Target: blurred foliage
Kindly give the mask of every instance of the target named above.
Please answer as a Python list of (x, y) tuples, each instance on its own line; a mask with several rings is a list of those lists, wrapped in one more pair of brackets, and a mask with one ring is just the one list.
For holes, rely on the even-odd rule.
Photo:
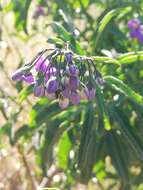
[[(35, 1), (27, 0), (11, 0), (10, 3), (1, 3), (1, 16), (11, 13), (14, 17), (15, 34), (11, 34), (11, 37), (15, 36), (22, 41), (28, 42), (35, 34), (42, 31), (42, 35), (47, 36), (46, 32), (47, 28), (53, 28), (53, 36), (48, 36), (47, 42), (59, 47), (63, 47), (65, 42), (69, 41), (70, 49), (76, 54), (86, 56), (92, 56), (105, 81), (105, 85), (103, 89), (98, 88), (97, 91), (95, 101), (89, 102), (84, 101), (78, 106), (71, 106), (65, 110), (61, 110), (56, 101), (51, 102), (44, 98), (32, 103), (30, 112), (26, 112), (29, 116), (29, 121), (25, 120), (23, 125), (17, 127), (17, 121), (25, 107), (23, 103), (27, 102), (29, 106), (29, 96), (32, 92), (31, 87), (27, 87), (22, 90), (23, 86), (21, 82), (12, 85), (20, 93), (17, 99), (13, 94), (8, 95), (0, 86), (0, 110), (5, 120), (5, 124), (0, 127), (0, 143), (3, 144), (3, 138), (8, 137), (9, 141), (12, 146), (19, 146), (24, 155), (31, 151), (35, 156), (35, 162), (39, 168), (37, 183), (44, 177), (51, 181), (44, 184), (63, 189), (69, 189), (77, 183), (87, 184), (96, 178), (96, 183), (101, 190), (104, 189), (104, 181), (111, 179), (112, 181), (108, 189), (114, 189), (130, 190), (134, 189), (141, 190), (143, 179), (143, 89), (143, 50), (142, 46), (129, 38), (128, 33), (127, 23), (131, 18), (138, 17), (143, 21), (143, 0), (50, 0), (39, 0)], [(53, 165), (57, 172), (62, 176), (58, 182), (53, 182), (49, 176), (48, 172)], [(42, 6), (46, 14), (40, 15), (35, 20), (34, 16), (33, 6)], [(40, 16), (43, 17), (43, 28), (41, 29), (36, 25)], [(6, 75), (5, 67), (3, 59), (1, 68)], [(12, 103), (14, 109), (8, 112), (8, 108)], [(23, 58), (19, 55), (19, 63), (23, 62)], [(110, 157), (111, 163), (107, 163)], [(1, 29), (3, 33), (3, 27), (1, 24)], [(134, 172), (133, 168), (137, 169)], [(28, 21), (33, 20), (33, 22)]]

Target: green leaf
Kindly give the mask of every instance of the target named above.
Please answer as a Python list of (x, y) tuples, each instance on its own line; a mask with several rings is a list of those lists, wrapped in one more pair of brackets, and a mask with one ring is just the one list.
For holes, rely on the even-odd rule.
[(17, 30), (24, 30), (26, 34), (28, 34), (27, 27), (27, 20), (29, 8), (32, 1), (33, 0), (22, 0), (24, 1), (13, 0), (12, 3), (13, 9), (15, 13), (15, 25)]
[(111, 133), (111, 131), (107, 133), (107, 143), (109, 151), (113, 164), (115, 167), (118, 173), (122, 180), (123, 185), (124, 184), (128, 184), (129, 180), (128, 174), (128, 170), (124, 157), (123, 159), (123, 155), (120, 150), (120, 145), (117, 140), (117, 136), (115, 132), (112, 131)]
[(120, 7), (122, 8), (113, 9), (111, 10), (103, 17), (98, 26), (96, 39), (95, 43), (95, 47), (97, 46), (100, 39), (103, 34), (104, 31), (106, 27), (111, 20), (111, 19), (116, 17), (118, 16), (120, 18), (124, 15), (128, 13), (128, 12), (132, 10), (133, 9), (129, 6), (125, 6), (124, 8)]
[(52, 37), (48, 38), (47, 42), (52, 44), (56, 44), (56, 46), (61, 47), (65, 46), (64, 45), (64, 42), (59, 38), (55, 37)]
[(109, 110), (115, 121), (116, 122), (118, 123), (118, 126), (120, 130), (125, 136), (129, 143), (140, 159), (143, 160), (143, 149), (138, 140), (135, 136), (135, 135), (132, 131), (132, 129), (129, 123), (123, 119), (124, 117), (124, 115), (114, 106), (112, 106), (114, 105), (110, 103), (109, 108)]
[(20, 103), (24, 101), (26, 98), (27, 100), (27, 98), (31, 93), (32, 95), (33, 89), (33, 85), (29, 85), (31, 86), (28, 86), (23, 89), (22, 90), (19, 95), (19, 99)]
[(123, 94), (132, 100), (139, 104), (143, 104), (143, 97), (137, 93), (128, 86), (122, 81), (112, 76), (105, 76), (104, 79), (106, 82), (108, 84), (113, 88), (119, 92), (123, 93)]
[(137, 61), (143, 61), (143, 51), (139, 51), (137, 52), (132, 52), (123, 54), (118, 57), (118, 60), (120, 64), (128, 64), (133, 63)]
[(68, 32), (62, 25), (56, 22), (52, 22), (54, 23), (51, 23), (51, 25), (55, 33), (57, 33), (59, 38), (61, 38), (64, 42), (68, 43), (66, 42), (69, 42), (69, 45), (72, 50), (77, 53), (81, 55), (85, 54), (85, 52), (81, 47), (79, 43), (80, 42), (78, 42), (74, 39), (73, 35)]
[(109, 118), (107, 113), (107, 109), (106, 108), (103, 94), (98, 86), (96, 86), (96, 98), (98, 106), (99, 114), (99, 119), (100, 121), (103, 120), (103, 123), (106, 130), (110, 130), (111, 128)]
[(64, 132), (64, 133), (61, 137), (58, 143), (57, 148), (58, 149), (57, 152), (57, 158), (58, 166), (63, 169), (66, 169), (68, 164), (68, 158), (69, 152), (71, 148), (71, 143), (68, 136), (67, 132)]
[(100, 22), (98, 27), (96, 39), (96, 43), (95, 41), (96, 47), (97, 45), (99, 40), (102, 35), (103, 32), (106, 26), (115, 15), (117, 15), (118, 9), (114, 9), (110, 11), (103, 17), (103, 18)]

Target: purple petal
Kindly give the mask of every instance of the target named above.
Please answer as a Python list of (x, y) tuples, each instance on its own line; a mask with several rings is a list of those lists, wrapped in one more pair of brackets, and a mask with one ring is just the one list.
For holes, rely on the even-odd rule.
[(92, 88), (92, 89), (88, 91), (88, 98), (89, 100), (93, 100), (95, 97), (96, 92), (95, 89)]
[(72, 62), (73, 55), (72, 52), (67, 52), (65, 55), (66, 60), (68, 63)]
[(17, 80), (22, 80), (23, 76), (23, 72), (15, 71), (17, 72), (13, 73), (12, 78), (12, 80), (16, 81)]
[(62, 91), (62, 95), (66, 98), (69, 98), (70, 96), (70, 89), (68, 87), (64, 87), (66, 88)]
[(140, 25), (138, 35), (138, 39), (140, 43), (143, 43), (143, 25)]
[(139, 32), (139, 30), (131, 30), (130, 33), (130, 37), (133, 38), (138, 38)]
[(34, 94), (36, 97), (40, 97), (44, 96), (44, 91), (45, 93), (44, 87), (42, 85), (36, 86), (38, 85), (35, 85), (34, 90)]
[(47, 91), (49, 94), (54, 93), (58, 90), (58, 83), (56, 77), (52, 77), (47, 81), (46, 86)]
[(32, 74), (30, 73), (26, 75), (23, 75), (22, 79), (26, 82), (30, 84), (33, 84), (34, 82), (34, 78)]
[(71, 96), (70, 94), (70, 99), (73, 105), (78, 105), (80, 102), (80, 97), (76, 92), (72, 92)]
[(73, 76), (77, 76), (79, 71), (78, 70), (77, 66), (73, 64), (71, 65), (67, 68), (67, 73), (68, 71), (69, 75)]
[(46, 61), (44, 57), (42, 57), (36, 62), (35, 66), (35, 70), (38, 72), (39, 71), (46, 72), (47, 68), (49, 64), (49, 60), (47, 58)]
[(135, 29), (139, 28), (139, 27), (141, 23), (139, 19), (131, 19), (128, 23), (128, 28), (131, 29)]
[(74, 91), (78, 88), (79, 84), (79, 79), (78, 78), (74, 76), (70, 76), (69, 81), (69, 85), (70, 89)]

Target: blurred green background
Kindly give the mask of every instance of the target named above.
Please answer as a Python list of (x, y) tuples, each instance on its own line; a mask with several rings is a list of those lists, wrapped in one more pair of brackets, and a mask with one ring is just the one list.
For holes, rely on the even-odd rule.
[[(37, 190), (46, 187), (53, 187), (62, 190), (143, 190), (143, 105), (143, 46), (129, 37), (128, 21), (134, 18), (138, 18), (143, 22), (143, 0), (26, 0), (0, 0), (0, 74), (1, 78), (0, 87), (0, 190)], [(39, 99), (34, 97), (30, 86), (25, 85), (22, 81), (14, 82), (11, 79), (12, 73), (22, 65), (32, 59), (37, 53), (45, 48), (62, 47), (68, 41), (71, 50), (77, 55), (93, 57), (98, 70), (102, 73), (105, 83), (104, 88), (98, 88), (95, 101), (89, 102), (83, 100), (79, 106), (69, 106), (66, 110), (61, 110), (58, 105), (57, 101), (50, 101), (46, 98)]]

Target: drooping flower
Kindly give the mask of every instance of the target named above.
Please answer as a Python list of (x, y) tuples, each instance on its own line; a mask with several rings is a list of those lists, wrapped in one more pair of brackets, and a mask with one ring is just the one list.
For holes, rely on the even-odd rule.
[(72, 92), (70, 96), (70, 100), (73, 105), (78, 105), (80, 102), (80, 97), (76, 92)]
[[(58, 99), (59, 105), (62, 109), (66, 108), (69, 104), (69, 102), (74, 105), (78, 105), (80, 102), (80, 100), (93, 100), (95, 97), (96, 87), (95, 83), (100, 86), (103, 84), (103, 80), (101, 74), (96, 68), (94, 64), (91, 59), (91, 64), (85, 59), (89, 65), (90, 70), (86, 66), (82, 70), (82, 64), (79, 68), (80, 61), (83, 65), (80, 55), (77, 60), (79, 65), (76, 65), (76, 62), (73, 57), (73, 53), (64, 49), (57, 49), (57, 48), (51, 52), (48, 56), (45, 56), (45, 53), (49, 51), (45, 50), (41, 52), (29, 63), (25, 65), (14, 73), (12, 77), (13, 80), (21, 80), (26, 82), (31, 85), (34, 84), (33, 92), (35, 96), (40, 97), (46, 97), (50, 100)], [(64, 54), (64, 59), (62, 58), (65, 61), (61, 61), (61, 58)], [(89, 75), (90, 72), (91, 70), (93, 75)], [(140, 30), (140, 34), (142, 34), (142, 30)]]
[(47, 81), (46, 85), (46, 89), (49, 94), (55, 93), (58, 89), (58, 82), (56, 77), (53, 76)]
[(23, 75), (22, 80), (23, 80), (28, 83), (30, 84), (34, 84), (34, 78), (32, 74), (30, 73)]
[(93, 100), (95, 97), (96, 92), (94, 88), (90, 88), (92, 89), (86, 89), (85, 92), (87, 96), (88, 100)]
[(23, 72), (15, 71), (17, 72), (13, 73), (12, 78), (12, 80), (17, 81), (18, 80), (22, 80), (23, 76)]
[(49, 64), (49, 60), (41, 56), (41, 57), (37, 59), (39, 60), (37, 60), (35, 65), (35, 69), (38, 73), (38, 71), (46, 72), (47, 68)]
[(73, 91), (74, 91), (78, 88), (79, 84), (79, 80), (78, 77), (72, 76), (70, 76), (69, 81), (69, 88)]
[(67, 69), (67, 73), (71, 76), (77, 76), (79, 72), (77, 66), (74, 64), (70, 65), (69, 66)]
[(142, 22), (138, 19), (131, 19), (128, 23), (128, 28), (132, 30), (137, 29), (138, 29), (141, 23)]
[(70, 97), (71, 92), (68, 86), (66, 87), (65, 88), (62, 92), (63, 97), (68, 98)]
[(34, 87), (33, 91), (35, 96), (38, 97), (43, 97), (44, 95), (45, 90), (43, 86), (44, 85), (37, 85), (37, 83)]
[(132, 39), (136, 39), (139, 43), (143, 43), (143, 25), (141, 25), (141, 21), (138, 19), (131, 19), (128, 23), (128, 27), (130, 30), (130, 36)]
[(65, 55), (66, 61), (69, 63), (71, 63), (73, 58), (73, 56), (72, 52), (66, 52)]

